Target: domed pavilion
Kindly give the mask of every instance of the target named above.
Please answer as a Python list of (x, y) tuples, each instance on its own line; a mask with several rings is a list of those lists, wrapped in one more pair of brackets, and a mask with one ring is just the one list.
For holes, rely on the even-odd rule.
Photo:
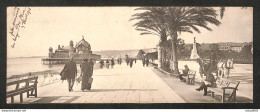
[(77, 41), (75, 46), (74, 48), (74, 44), (72, 40), (69, 42), (69, 46), (64, 46), (58, 45), (58, 47), (53, 53), (53, 49), (51, 46), (49, 49), (49, 57), (45, 59), (41, 60), (44, 61), (49, 60), (60, 63), (61, 62), (56, 60), (60, 60), (64, 61), (64, 59), (68, 61), (69, 58), (72, 57), (74, 58), (76, 62), (79, 61), (79, 64), (83, 59), (87, 58), (86, 59), (100, 60), (101, 58), (101, 56), (96, 54), (92, 54), (91, 46), (83, 37), (78, 43)]

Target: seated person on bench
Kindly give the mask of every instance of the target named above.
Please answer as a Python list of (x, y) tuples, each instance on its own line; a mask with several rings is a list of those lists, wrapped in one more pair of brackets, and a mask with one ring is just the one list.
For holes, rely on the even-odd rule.
[(207, 94), (207, 87), (209, 87), (213, 85), (216, 81), (215, 78), (212, 73), (208, 73), (206, 74), (206, 78), (207, 79), (203, 80), (203, 82), (200, 87), (195, 90), (199, 91), (204, 89), (204, 94), (202, 95), (206, 96)]
[(180, 80), (183, 81), (184, 81), (184, 78), (181, 76), (187, 76), (189, 71), (189, 69), (187, 65), (184, 65), (185, 69), (183, 70), (182, 74), (179, 75)]

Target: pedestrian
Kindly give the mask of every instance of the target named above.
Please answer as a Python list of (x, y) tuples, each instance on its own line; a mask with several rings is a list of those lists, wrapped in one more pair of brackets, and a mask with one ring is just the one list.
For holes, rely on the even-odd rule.
[(129, 64), (129, 58), (126, 59), (127, 67)]
[(183, 76), (187, 76), (189, 71), (189, 69), (187, 65), (184, 65), (184, 69), (185, 68), (182, 72), (183, 73), (179, 75), (179, 77), (180, 81), (184, 81)]
[(134, 59), (135, 61), (136, 64), (136, 58)]
[(104, 65), (104, 61), (102, 60), (98, 63), (100, 63), (100, 68), (102, 69)]
[(115, 63), (114, 64), (114, 59), (112, 57), (111, 64), (111, 68), (113, 68), (113, 67)]
[(73, 87), (75, 80), (75, 79), (77, 75), (77, 67), (75, 61), (74, 63), (74, 59), (75, 58), (71, 57), (69, 62), (65, 64), (64, 68), (63, 69), (65, 72), (66, 70), (65, 74), (65, 78), (66, 78), (68, 83), (68, 87), (69, 91), (73, 91)]
[(134, 59), (130, 58), (130, 68), (132, 68), (133, 64), (133, 60)]
[(204, 93), (203, 96), (206, 96), (207, 94), (207, 87), (209, 87), (213, 86), (216, 82), (216, 80), (212, 73), (208, 72), (207, 74), (206, 72), (206, 79), (202, 81), (204, 82), (200, 85), (200, 87), (195, 90), (199, 91), (204, 89)]
[(122, 63), (122, 58), (120, 58), (120, 66)]
[(146, 66), (150, 65), (149, 64), (149, 60), (150, 59), (146, 58)]
[(142, 60), (143, 66), (144, 68), (145, 65), (145, 60), (144, 56)]
[(88, 88), (88, 81), (90, 73), (90, 67), (88, 63), (88, 59), (84, 59), (80, 66), (81, 68), (81, 73), (80, 77), (82, 77), (81, 88), (82, 92), (83, 91)]
[(120, 63), (120, 61), (118, 57), (117, 62), (119, 65)]
[(90, 90), (91, 88), (92, 83), (93, 79), (92, 77), (93, 75), (93, 68), (94, 70), (93, 66), (94, 68), (94, 63), (92, 59), (88, 62), (90, 68), (90, 72), (89, 70), (90, 74), (88, 78), (88, 85), (87, 89)]
[(109, 60), (107, 59), (106, 64), (107, 70), (109, 67)]

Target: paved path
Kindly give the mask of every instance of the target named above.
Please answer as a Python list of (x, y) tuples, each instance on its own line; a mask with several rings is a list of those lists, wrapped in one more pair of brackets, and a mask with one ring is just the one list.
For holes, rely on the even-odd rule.
[(80, 84), (75, 83), (73, 92), (68, 92), (67, 86), (67, 82), (64, 81), (63, 83), (59, 82), (42, 87), (38, 89), (38, 98), (25, 98), (25, 103), (185, 103), (185, 101), (179, 96), (160, 78), (152, 71), (153, 67), (143, 67), (140, 61), (138, 61), (137, 64), (134, 64), (132, 69), (124, 63), (121, 65), (116, 65), (114, 68), (97, 70), (94, 71), (92, 89), (91, 91), (86, 91), (82, 92), (80, 89)]

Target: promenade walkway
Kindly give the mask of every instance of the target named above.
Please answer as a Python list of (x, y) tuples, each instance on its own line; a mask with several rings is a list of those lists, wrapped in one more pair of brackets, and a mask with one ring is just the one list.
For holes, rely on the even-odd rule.
[(60, 81), (56, 83), (45, 86), (38, 89), (38, 97), (25, 98), (25, 103), (185, 103), (185, 101), (170, 88), (168, 86), (161, 78), (156, 75), (150, 67), (143, 67), (139, 61), (133, 65), (133, 68), (131, 68), (124, 63), (121, 65), (117, 65), (113, 67), (115, 68), (103, 69), (95, 70), (93, 77), (94, 78), (91, 91), (86, 91), (82, 92), (80, 89), (81, 84), (75, 83), (74, 87), (72, 92), (68, 92), (67, 83), (65, 80), (63, 83)]

